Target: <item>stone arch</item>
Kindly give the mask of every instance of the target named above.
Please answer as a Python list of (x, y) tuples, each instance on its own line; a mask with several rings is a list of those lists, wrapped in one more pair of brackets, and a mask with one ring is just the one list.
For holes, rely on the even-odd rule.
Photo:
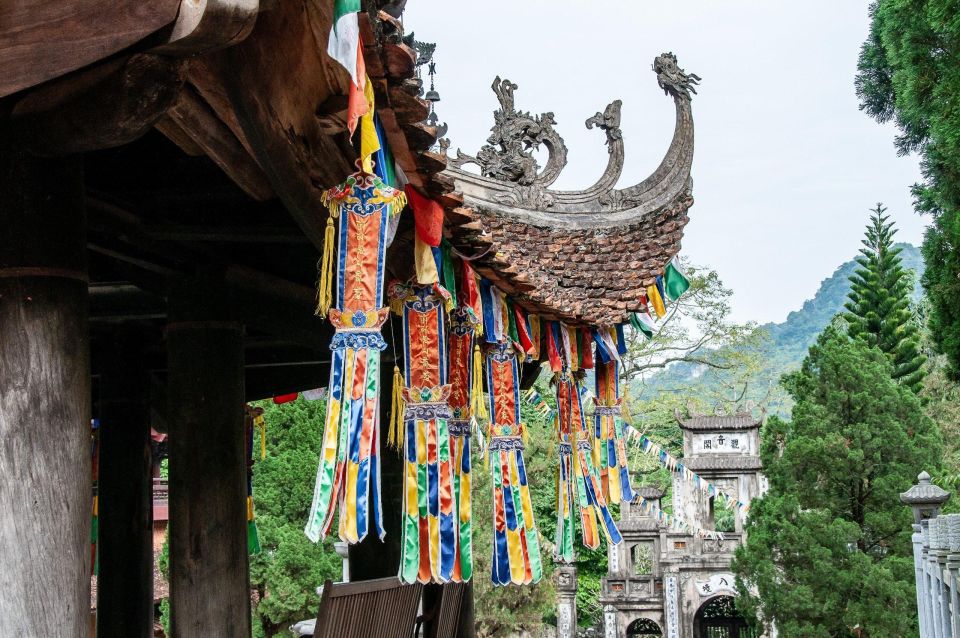
[(747, 622), (736, 609), (733, 596), (721, 594), (709, 598), (702, 603), (694, 616), (693, 633), (693, 638), (710, 638), (722, 636), (724, 638), (757, 638), (761, 635), (757, 630), (749, 626)]
[(625, 638), (651, 638), (663, 636), (662, 630), (657, 622), (649, 618), (641, 616), (632, 620), (626, 627)]

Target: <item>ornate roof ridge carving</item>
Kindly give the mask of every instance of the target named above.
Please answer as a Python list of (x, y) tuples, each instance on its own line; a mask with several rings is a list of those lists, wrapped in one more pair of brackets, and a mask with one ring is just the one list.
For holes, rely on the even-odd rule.
[[(644, 180), (628, 188), (614, 189), (623, 168), (624, 148), (620, 122), (621, 100), (616, 100), (584, 122), (588, 129), (596, 128), (604, 132), (609, 156), (606, 169), (594, 185), (578, 191), (566, 191), (549, 189), (567, 163), (567, 149), (562, 137), (556, 132), (553, 112), (536, 115), (516, 109), (514, 95), (518, 85), (498, 76), (491, 86), (500, 103), (487, 143), (474, 156), (458, 151), (456, 157), (450, 158), (444, 175), (452, 179), (457, 190), (463, 194), (465, 204), (545, 227), (599, 228), (636, 223), (648, 214), (689, 198), (692, 185), (690, 177), (694, 144), (694, 130), (690, 103), (700, 78), (681, 69), (673, 52), (656, 56), (652, 67), (659, 85), (675, 101), (676, 123), (672, 142), (658, 168)], [(543, 168), (538, 165), (532, 152), (542, 147), (548, 151), (548, 160)], [(463, 170), (469, 163), (480, 167), (480, 175)]]

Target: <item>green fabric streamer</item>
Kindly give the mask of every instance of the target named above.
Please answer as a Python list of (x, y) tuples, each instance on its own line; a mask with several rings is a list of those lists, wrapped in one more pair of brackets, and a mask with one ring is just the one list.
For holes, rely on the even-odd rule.
[(508, 333), (511, 340), (515, 343), (519, 343), (520, 341), (515, 316), (514, 305), (508, 296), (506, 300), (508, 319)]
[(452, 245), (445, 239), (441, 241), (442, 269), (443, 286), (449, 292), (454, 306), (457, 306), (456, 276), (452, 256)]
[(255, 521), (248, 521), (247, 531), (248, 543), (248, 553), (251, 555), (256, 555), (261, 553), (262, 549), (259, 537), (258, 529)]

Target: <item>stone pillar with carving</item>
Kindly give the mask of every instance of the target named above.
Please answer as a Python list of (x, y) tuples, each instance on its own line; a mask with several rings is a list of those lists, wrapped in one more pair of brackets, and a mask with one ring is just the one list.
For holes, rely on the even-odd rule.
[(556, 569), (557, 609), (557, 638), (576, 638), (577, 630), (576, 600), (577, 582), (577, 576), (576, 565), (558, 565)]
[(680, 603), (679, 598), (679, 578), (677, 573), (664, 573), (664, 614), (666, 629), (665, 638), (680, 638), (679, 610)]

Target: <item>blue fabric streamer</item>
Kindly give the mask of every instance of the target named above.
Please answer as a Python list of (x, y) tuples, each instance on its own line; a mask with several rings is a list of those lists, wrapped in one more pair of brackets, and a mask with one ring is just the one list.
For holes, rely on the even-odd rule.
[(602, 363), (608, 363), (613, 359), (612, 355), (609, 351), (606, 344), (602, 338), (598, 329), (594, 328), (590, 330), (597, 348), (596, 349), (597, 354), (600, 358)]
[(492, 284), (488, 279), (480, 278), (480, 293), (482, 309), (485, 339), (487, 343), (496, 343), (495, 326), (493, 313)]
[(617, 350), (620, 355), (623, 355), (627, 353), (627, 345), (625, 340), (624, 329), (624, 324), (619, 324), (615, 326), (616, 338), (616, 344)]

